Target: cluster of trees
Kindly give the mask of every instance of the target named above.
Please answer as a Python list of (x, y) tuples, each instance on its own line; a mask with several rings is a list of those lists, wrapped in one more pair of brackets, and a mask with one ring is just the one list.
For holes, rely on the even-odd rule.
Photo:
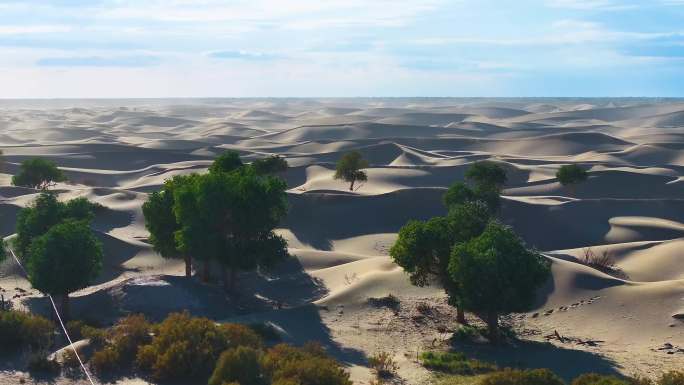
[(45, 190), (59, 182), (65, 182), (67, 179), (63, 172), (58, 168), (54, 162), (41, 158), (33, 158), (21, 162), (19, 173), (12, 178), (12, 184), (16, 186), (27, 187), (36, 189)]
[(156, 251), (166, 258), (184, 258), (186, 266), (186, 276), (191, 277), (193, 259), (201, 261), (203, 267), (201, 276), (204, 281), (209, 280), (210, 261), (217, 261), (222, 267), (223, 280), (226, 291), (233, 291), (237, 272), (270, 266), (288, 256), (285, 239), (272, 232), (287, 212), (286, 183), (274, 175), (287, 169), (287, 162), (282, 158), (274, 156), (244, 165), (237, 152), (229, 151), (216, 158), (207, 173), (176, 176), (166, 181), (161, 190), (151, 194), (143, 206), (146, 226), (150, 233), (150, 241)]
[(390, 254), (396, 263), (407, 271), (413, 284), (423, 286), (436, 282), (440, 284), (448, 295), (450, 304), (458, 308), (458, 322), (465, 323), (464, 310), (475, 312), (487, 323), (490, 336), (495, 341), (498, 337), (498, 319), (501, 314), (526, 310), (533, 302), (536, 290), (547, 280), (550, 273), (549, 262), (536, 251), (528, 249), (512, 229), (499, 222), (497, 216), (500, 209), (500, 193), (507, 179), (505, 170), (493, 162), (477, 162), (468, 169), (465, 176), (466, 182), (454, 183), (444, 195), (444, 202), (448, 209), (447, 216), (433, 218), (427, 221), (411, 221), (400, 229), (397, 240), (391, 249)]

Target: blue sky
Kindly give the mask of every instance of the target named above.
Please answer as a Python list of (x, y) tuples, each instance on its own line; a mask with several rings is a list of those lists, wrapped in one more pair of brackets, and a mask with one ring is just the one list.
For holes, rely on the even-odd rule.
[(365, 0), (89, 0), (1, 0), (0, 5), (0, 98), (120, 97), (397, 96), (684, 96), (684, 0)]

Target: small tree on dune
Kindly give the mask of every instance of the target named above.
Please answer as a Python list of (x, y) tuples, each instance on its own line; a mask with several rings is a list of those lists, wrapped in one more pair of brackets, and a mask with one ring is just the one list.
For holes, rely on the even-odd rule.
[(569, 165), (564, 165), (560, 167), (556, 174), (558, 181), (565, 187), (567, 187), (572, 190), (574, 185), (581, 183), (587, 180), (588, 174), (586, 170), (579, 166), (575, 164)]
[(500, 191), (500, 190), (507, 181), (507, 175), (505, 170), (496, 163), (488, 161), (479, 161), (470, 166), (465, 175), (465, 179), (480, 188), (492, 188)]
[(66, 177), (60, 169), (58, 169), (54, 162), (40, 158), (34, 158), (22, 162), (19, 173), (12, 178), (12, 184), (16, 186), (28, 187), (38, 189), (45, 190), (59, 182), (66, 181)]
[(449, 303), (457, 308), (457, 321), (465, 324), (465, 317), (458, 290), (458, 286), (449, 273), (448, 269), (452, 248), (457, 244), (468, 240), (479, 235), (484, 229), (489, 219), (488, 209), (482, 203), (465, 203), (453, 207), (446, 217), (436, 217), (426, 221), (410, 221), (400, 229), (397, 240), (389, 252), (393, 260), (408, 273), (412, 284), (422, 287), (430, 285), (434, 281), (438, 282), (444, 289), (449, 298)]
[(166, 181), (160, 191), (150, 194), (147, 201), (143, 204), (142, 209), (145, 219), (145, 225), (150, 234), (150, 242), (158, 253), (165, 258), (183, 258), (185, 263), (185, 274), (189, 279), (192, 275), (192, 259), (190, 255), (181, 251), (176, 240), (176, 233), (181, 229), (181, 225), (177, 222), (174, 210), (174, 192), (176, 188), (184, 183), (191, 183), (191, 177), (178, 175)]
[(69, 318), (69, 293), (82, 289), (91, 284), (101, 271), (103, 255), (102, 246), (93, 233), (86, 221), (69, 220), (52, 227), (43, 235), (39, 237), (32, 242), (27, 268), (30, 282), (34, 288), (61, 299), (61, 310), (65, 317)]
[(288, 167), (287, 161), (282, 157), (275, 155), (262, 159), (256, 160), (252, 162), (251, 166), (255, 171), (259, 175), (272, 175), (282, 173), (286, 171)]
[(13, 242), (17, 254), (22, 258), (26, 257), (32, 241), (36, 238), (44, 234), (52, 227), (66, 220), (72, 219), (85, 221), (89, 223), (94, 217), (94, 210), (97, 205), (84, 198), (78, 198), (65, 202), (58, 201), (56, 194), (49, 192), (42, 192), (30, 205), (20, 210), (17, 216), (16, 230), (17, 236)]
[(492, 220), (483, 233), (477, 237), (458, 245), (453, 249), (448, 269), (452, 280), (458, 284), (457, 289), (464, 307), (478, 314), (486, 321), (491, 340), (498, 340), (498, 321), (499, 315), (528, 310), (533, 303), (537, 289), (546, 282), (550, 274), (550, 262), (537, 252), (527, 249), (522, 241), (510, 228)]
[(239, 153), (235, 151), (226, 151), (214, 160), (214, 161), (208, 170), (212, 173), (225, 172), (231, 172), (236, 170), (240, 168), (244, 165), (240, 158)]
[(369, 166), (367, 161), (363, 159), (361, 153), (357, 151), (353, 151), (343, 155), (336, 165), (336, 171), (333, 179), (341, 179), (350, 183), (349, 191), (353, 191), (353, 188), (356, 181), (367, 181), (367, 173), (361, 170)]

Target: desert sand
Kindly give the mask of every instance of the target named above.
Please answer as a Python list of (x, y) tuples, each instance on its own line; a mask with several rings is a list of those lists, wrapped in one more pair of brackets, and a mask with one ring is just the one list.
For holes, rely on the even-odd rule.
[[(565, 377), (588, 371), (652, 375), (684, 365), (684, 100), (624, 99), (234, 99), (176, 100), (104, 100), (0, 101), (0, 146), (7, 161), (0, 177), (0, 236), (13, 235), (16, 212), (35, 198), (37, 191), (9, 186), (20, 162), (36, 155), (56, 161), (71, 181), (54, 187), (63, 199), (84, 196), (107, 207), (93, 224), (105, 247), (105, 270), (93, 286), (74, 294), (73, 314), (109, 323), (128, 312), (144, 312), (154, 319), (184, 309), (222, 321), (271, 321), (289, 342), (320, 341), (349, 368), (356, 383), (364, 384), (372, 377), (365, 365), (367, 356), (380, 350), (395, 353), (403, 383), (418, 384), (429, 382), (431, 375), (414, 360), (418, 351), (443, 346), (456, 326), (454, 314), (439, 287), (416, 288), (387, 255), (399, 229), (408, 219), (425, 219), (445, 213), (440, 197), (451, 183), (461, 180), (471, 162), (487, 159), (500, 163), (508, 172), (501, 219), (552, 261), (553, 279), (541, 290), (535, 310), (506, 318), (525, 340), (515, 347), (457, 347), (500, 364), (552, 368)], [(287, 238), (294, 260), (267, 274), (248, 273), (240, 276), (240, 298), (227, 300), (218, 288), (184, 280), (182, 262), (162, 259), (149, 246), (140, 207), (148, 194), (173, 175), (204, 171), (216, 155), (228, 149), (239, 151), (246, 162), (274, 153), (285, 156), (291, 168), (285, 174), (291, 211), (278, 232)], [(0, 266), (1, 292), (18, 306), (47, 314), (46, 300), (27, 283), (11, 260)], [(346, 183), (332, 179), (336, 159), (355, 148), (370, 162), (367, 181), (350, 192)], [(563, 164), (578, 164), (590, 171), (588, 181), (571, 190), (559, 185), (554, 173)], [(597, 253), (609, 252), (621, 273), (610, 275), (579, 263), (588, 247)], [(402, 301), (398, 311), (370, 306), (368, 299), (392, 294)], [(0, 383), (19, 383), (24, 373), (0, 371)], [(432, 316), (419, 316), (415, 307), (422, 303), (432, 306)], [(555, 330), (568, 340), (543, 343)], [(145, 383), (133, 378), (122, 383)]]

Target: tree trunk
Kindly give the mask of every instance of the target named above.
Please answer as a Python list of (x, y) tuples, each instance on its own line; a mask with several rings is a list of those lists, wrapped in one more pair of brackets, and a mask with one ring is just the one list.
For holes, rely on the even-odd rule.
[(353, 191), (354, 183), (355, 185), (355, 180), (352, 180), (350, 186), (349, 190), (352, 191)]
[(201, 281), (207, 284), (210, 280), (210, 262), (209, 260), (205, 260), (203, 261), (202, 262), (202, 274)]
[(486, 314), (486, 319), (488, 330), (489, 337), (491, 342), (497, 342), (499, 339), (498, 318), (498, 314), (495, 311), (491, 311)]
[(68, 294), (65, 294), (61, 296), (61, 313), (62, 321), (66, 323), (70, 318), (70, 299)]
[(466, 324), (465, 313), (462, 306), (458, 304), (457, 309), (457, 322), (461, 324)]
[(192, 276), (192, 257), (186, 255), (184, 258), (185, 264), (185, 275), (187, 278), (191, 278)]

